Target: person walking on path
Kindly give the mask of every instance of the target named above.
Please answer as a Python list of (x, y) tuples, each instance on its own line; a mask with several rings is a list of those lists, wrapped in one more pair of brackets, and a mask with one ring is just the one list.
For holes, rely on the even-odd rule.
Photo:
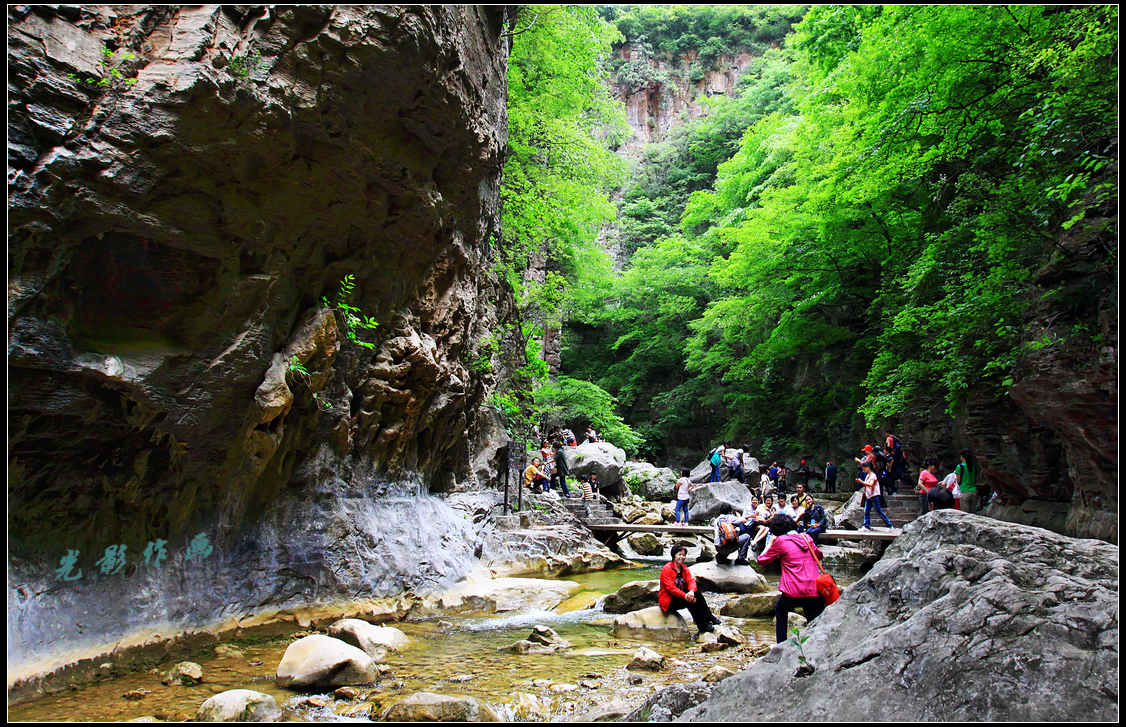
[(564, 496), (570, 497), (570, 492), (567, 483), (567, 475), (569, 474), (563, 453), (563, 444), (561, 440), (558, 440), (553, 443), (553, 456), (554, 468), (552, 472), (551, 479), (552, 483), (558, 482), (559, 487)]
[[(675, 484), (676, 492), (676, 502), (674, 514), (674, 521), (678, 524), (688, 524), (690, 498), (693, 490), (699, 488), (692, 486), (690, 479), (690, 470), (687, 468), (681, 468), (681, 476)], [(683, 523), (680, 518), (683, 511)]]
[(769, 527), (775, 538), (757, 559), (758, 563), (765, 565), (777, 559), (781, 560), (780, 595), (775, 607), (776, 637), (778, 643), (785, 641), (787, 636), (789, 612), (797, 608), (801, 608), (807, 621), (811, 621), (822, 613), (825, 607), (824, 599), (818, 594), (816, 582), (819, 573), (818, 560), (822, 558), (822, 553), (810, 537), (794, 532), (796, 525), (792, 519), (779, 514), (770, 521)]
[(825, 482), (826, 486), (825, 491), (828, 493), (835, 493), (836, 482), (838, 471), (836, 467), (831, 460), (826, 462), (825, 475)]
[(977, 487), (979, 478), (979, 470), (971, 450), (963, 449), (960, 454), (962, 460), (956, 467), (954, 471), (960, 491), (960, 509), (969, 513), (977, 513), (981, 506), (981, 501), (978, 495)]
[(687, 548), (682, 545), (673, 545), (671, 552), (671, 561), (662, 568), (659, 578), (658, 602), (663, 613), (667, 615), (685, 608), (688, 609), (700, 633), (711, 632), (720, 621), (712, 614), (698, 588), (695, 580), (685, 563)]
[(871, 463), (865, 462), (862, 467), (862, 478), (858, 478), (857, 482), (863, 485), (866, 498), (864, 520), (862, 531), (870, 532), (870, 514), (873, 507), (884, 521), (888, 528), (893, 528), (892, 522), (883, 511), (880, 504), (880, 488), (879, 481)]

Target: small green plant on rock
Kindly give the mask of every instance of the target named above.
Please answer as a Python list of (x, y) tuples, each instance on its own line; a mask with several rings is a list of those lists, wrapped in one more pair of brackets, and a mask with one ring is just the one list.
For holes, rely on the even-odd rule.
[(120, 66), (125, 61), (135, 60), (137, 56), (130, 51), (120, 49), (116, 51), (105, 46), (101, 50), (101, 57), (98, 62), (98, 66), (101, 72), (101, 77), (85, 76), (69, 72), (68, 77), (80, 84), (92, 87), (100, 87), (115, 90), (128, 90), (137, 83), (138, 79), (134, 77), (127, 77), (122, 71)]
[(372, 330), (378, 327), (379, 323), (369, 316), (364, 315), (360, 308), (351, 304), (351, 298), (354, 292), (355, 284), (355, 274), (348, 274), (341, 280), (335, 304), (330, 304), (327, 297), (322, 297), (322, 302), (325, 307), (339, 311), (343, 318), (345, 326), (345, 333), (348, 339), (357, 344), (370, 350), (374, 350), (376, 344), (360, 339), (357, 331), (361, 329)]
[(800, 665), (795, 674), (796, 677), (802, 677), (810, 675), (814, 672), (814, 668), (809, 662), (804, 653), (803, 644), (807, 641), (809, 637), (800, 635), (800, 629), (796, 626), (790, 628), (791, 638), (787, 641), (796, 648), (798, 653), (798, 658)]
[[(304, 382), (307, 387), (310, 379), (310, 373), (300, 361), (296, 355), (293, 355), (288, 364), (288, 370), (295, 375), (295, 377)], [(320, 398), (317, 392), (312, 392), (312, 397), (317, 403), (320, 408), (327, 411), (334, 408), (332, 403), (324, 399)]]
[(239, 55), (232, 55), (228, 62), (227, 68), (230, 73), (237, 78), (244, 80), (248, 79), (251, 73), (255, 70), (264, 66), (265, 64), (261, 62), (261, 54), (256, 50), (250, 51), (249, 49), (247, 53)]

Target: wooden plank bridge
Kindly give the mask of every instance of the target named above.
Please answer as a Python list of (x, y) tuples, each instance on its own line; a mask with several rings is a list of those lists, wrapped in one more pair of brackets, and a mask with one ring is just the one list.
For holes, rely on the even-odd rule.
[[(615, 516), (608, 502), (603, 499), (592, 501), (572, 500), (566, 505), (582, 522), (604, 542), (617, 540), (630, 533), (643, 533), (711, 536), (714, 532), (714, 526), (673, 524), (635, 524), (623, 522)], [(825, 531), (819, 537), (820, 541), (834, 542), (843, 540), (858, 541), (891, 542), (902, 533), (901, 526), (915, 519), (918, 515), (918, 501), (916, 495), (888, 495), (885, 511), (898, 527), (889, 529), (882, 526), (870, 531), (835, 529)]]

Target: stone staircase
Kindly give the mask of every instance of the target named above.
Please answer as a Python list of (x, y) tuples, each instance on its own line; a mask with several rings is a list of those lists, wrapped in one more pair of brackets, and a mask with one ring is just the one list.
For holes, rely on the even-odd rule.
[(604, 525), (621, 523), (621, 521), (614, 513), (612, 508), (608, 501), (601, 497), (591, 500), (584, 500), (574, 496), (562, 498), (563, 505), (585, 525)]
[[(883, 509), (885, 513), (891, 520), (895, 528), (901, 528), (908, 523), (919, 517), (919, 507), (918, 496), (914, 494), (903, 494), (901, 489), (900, 494), (892, 495), (883, 495), (886, 505)], [(871, 527), (886, 527), (873, 509), (870, 519)]]

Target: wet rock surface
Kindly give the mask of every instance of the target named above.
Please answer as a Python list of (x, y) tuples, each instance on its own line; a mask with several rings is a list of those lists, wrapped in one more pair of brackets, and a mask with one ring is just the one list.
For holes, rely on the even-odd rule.
[(244, 689), (226, 690), (210, 698), (201, 705), (195, 719), (201, 722), (223, 722), (228, 721), (251, 722), (272, 722), (281, 716), (281, 710), (272, 696), (256, 691)]
[[(211, 6), (33, 6), (9, 9), (9, 412), (10, 598), (21, 613), (10, 625), (10, 666), (92, 648), (168, 620), (189, 628), (233, 611), (401, 591), (444, 572), (460, 575), (468, 562), (462, 535), (448, 523), (396, 512), (393, 501), (493, 474), (502, 437), (482, 405), (494, 382), (465, 368), (475, 346), (512, 306), (490, 269), (489, 238), (498, 232), (499, 175), (506, 131), (506, 7), (432, 6)], [(355, 273), (353, 303), (380, 326), (358, 332), (374, 349), (352, 343), (342, 317), (318, 305), (323, 295), (335, 303), (341, 279)], [(397, 548), (400, 539), (415, 551), (409, 561), (383, 559), (377, 573), (368, 572), (366, 549)], [(75, 552), (74, 580), (54, 589), (59, 560)], [(183, 555), (201, 532), (213, 549), (206, 558)], [(112, 546), (127, 562), (104, 571), (95, 563)], [(159, 542), (168, 552), (155, 568), (141, 553)]]
[[(816, 671), (801, 679), (793, 679), (799, 665), (796, 649), (781, 643), (754, 665), (717, 685), (709, 700), (682, 715), (682, 721), (816, 720), (831, 712), (840, 722), (869, 720), (872, 705), (864, 700), (840, 700), (839, 693), (866, 694), (878, 689), (884, 703), (894, 706), (887, 716), (907, 721), (1065, 721), (1077, 717), (1113, 721), (1118, 719), (1118, 548), (1103, 541), (1075, 539), (1040, 529), (947, 510), (930, 513), (908, 525), (869, 574), (855, 583), (804, 632), (809, 638), (803, 647)], [(776, 699), (760, 703), (746, 699), (746, 694), (772, 694)]]
[(281, 686), (296, 688), (331, 687), (372, 682), (378, 677), (379, 671), (375, 662), (366, 652), (339, 639), (322, 635), (310, 635), (296, 641), (287, 648), (277, 668), (277, 683)]

